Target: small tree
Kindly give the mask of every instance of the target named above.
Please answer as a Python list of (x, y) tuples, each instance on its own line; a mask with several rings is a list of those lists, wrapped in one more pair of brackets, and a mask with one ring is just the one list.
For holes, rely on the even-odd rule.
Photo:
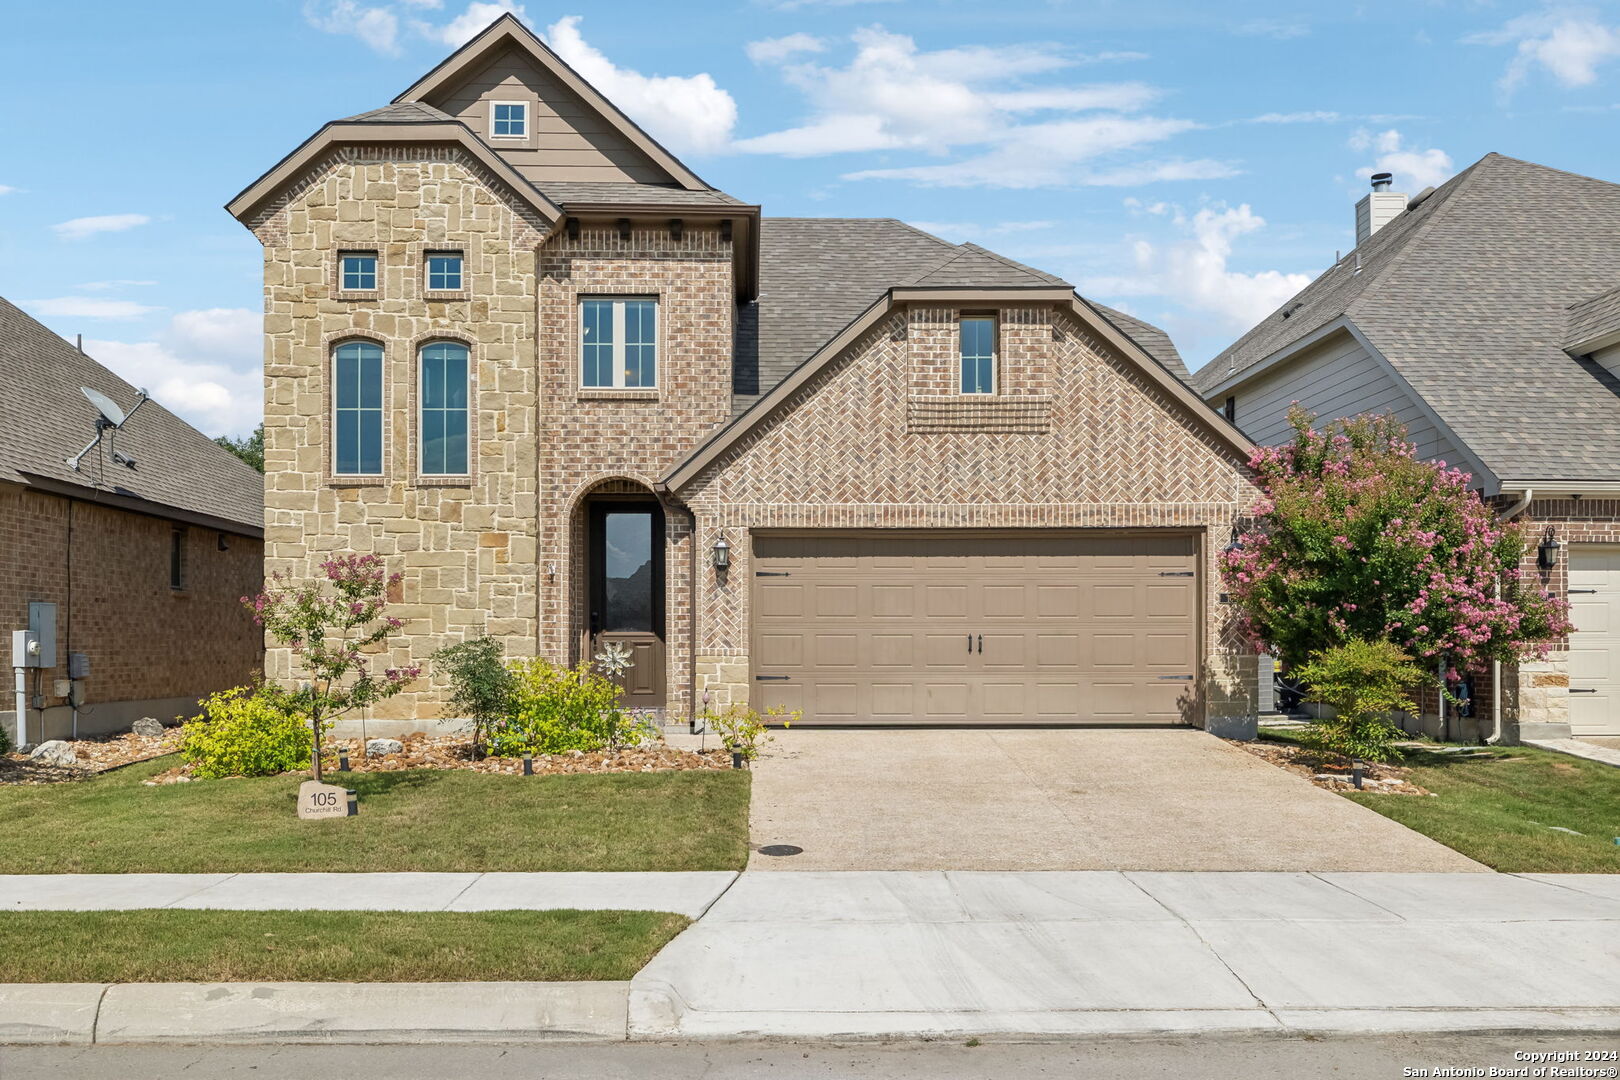
[(1425, 679), (1425, 673), (1413, 663), (1411, 658), (1390, 642), (1357, 640), (1316, 653), (1295, 674), (1310, 687), (1305, 699), (1333, 706), (1336, 715), (1315, 721), (1302, 735), (1304, 744), (1320, 753), (1385, 762), (1396, 755), (1391, 742), (1402, 733), (1388, 719), (1393, 712), (1417, 712), (1411, 691)]
[(1461, 470), (1419, 460), (1403, 425), (1390, 416), (1362, 416), (1313, 429), (1314, 416), (1296, 407), (1288, 417), (1296, 433), (1292, 444), (1258, 449), (1250, 460), (1264, 497), (1254, 510), (1254, 522), (1222, 558), (1223, 578), (1251, 642), (1290, 665), (1304, 664), (1313, 654), (1358, 640), (1391, 642), (1431, 671), (1440, 668), (1448, 679), (1491, 660), (1515, 661), (1544, 653), (1548, 642), (1570, 632), (1566, 604), (1523, 582), (1519, 568), (1526, 544), (1518, 524), (1500, 524)]
[(242, 598), (258, 622), (281, 644), (289, 647), (309, 676), (308, 683), (288, 696), (310, 725), (313, 751), (312, 772), (318, 782), (322, 777), (322, 756), (325, 728), (345, 712), (394, 696), (421, 673), (420, 665), (389, 669), (374, 674), (364, 654), (401, 626), (400, 620), (383, 615), (388, 587), (402, 579), (402, 574), (387, 575), (381, 559), (374, 555), (332, 557), (320, 565), (332, 592), (328, 593), (318, 581), (295, 585), (290, 574), (272, 573), (270, 587), (253, 598)]
[(219, 436), (214, 440), (217, 444), (230, 451), (246, 463), (261, 473), (265, 472), (264, 457), (264, 427), (262, 421), (252, 434), (245, 438), (237, 439), (227, 435)]
[(474, 756), (482, 755), (493, 726), (512, 713), (515, 683), (512, 673), (504, 664), (504, 647), (499, 640), (486, 636), (473, 639), (439, 649), (430, 657), (448, 674), (450, 694), (447, 704), (454, 714), (467, 716), (471, 722)]

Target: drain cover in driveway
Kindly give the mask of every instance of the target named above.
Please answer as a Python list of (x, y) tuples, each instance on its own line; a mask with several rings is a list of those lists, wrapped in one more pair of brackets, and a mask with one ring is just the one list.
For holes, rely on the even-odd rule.
[(786, 844), (763, 845), (758, 849), (759, 853), (766, 856), (790, 856), (801, 854), (804, 849), (798, 846)]

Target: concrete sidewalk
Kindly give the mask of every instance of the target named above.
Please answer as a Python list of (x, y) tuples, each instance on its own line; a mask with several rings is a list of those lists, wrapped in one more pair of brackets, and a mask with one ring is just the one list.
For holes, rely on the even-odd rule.
[(807, 1037), (1263, 1030), (1379, 1031), (1558, 1028), (1620, 1030), (1620, 877), (1593, 875), (1097, 872), (744, 874), (703, 919), (674, 940), (630, 984), (629, 1031), (632, 1038)]
[(733, 871), (714, 872), (430, 873), (312, 873), (0, 875), (0, 911), (145, 909), (472, 911), (572, 909), (593, 910), (640, 910), (674, 912), (696, 920), (739, 876)]

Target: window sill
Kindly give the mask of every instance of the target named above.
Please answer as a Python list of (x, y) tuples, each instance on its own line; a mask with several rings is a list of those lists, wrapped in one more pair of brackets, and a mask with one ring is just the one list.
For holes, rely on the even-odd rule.
[(373, 302), (380, 301), (382, 297), (380, 290), (346, 290), (338, 289), (331, 295), (334, 299), (347, 302)]
[(657, 401), (660, 395), (658, 388), (617, 388), (583, 387), (577, 391), (577, 400)]
[(456, 290), (452, 291), (428, 290), (423, 293), (424, 300), (431, 302), (454, 302), (467, 301), (471, 299), (470, 290)]
[(472, 474), (459, 474), (457, 475), (423, 475), (415, 478), (414, 483), (416, 487), (470, 487), (476, 482)]
[(369, 476), (352, 476), (345, 475), (329, 477), (327, 481), (328, 486), (335, 487), (380, 487), (387, 485), (387, 478), (381, 475)]

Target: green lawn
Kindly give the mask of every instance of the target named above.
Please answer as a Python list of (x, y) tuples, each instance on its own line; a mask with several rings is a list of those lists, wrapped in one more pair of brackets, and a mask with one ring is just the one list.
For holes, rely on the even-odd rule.
[(0, 921), (0, 949), (8, 982), (128, 982), (337, 981), (354, 982), (627, 980), (690, 921), (682, 915), (639, 911), (505, 911), (470, 913), (160, 910), (98, 912), (34, 911), (8, 913)]
[(141, 781), (174, 765), (171, 756), (120, 769), (89, 781), (33, 786), (0, 786), (0, 821), (6, 822), (6, 841), (0, 844), (0, 873), (347, 871), (665, 871), (742, 869), (747, 857), (749, 774), (743, 770), (523, 777), (436, 770), (334, 774), (329, 779), (358, 791), (360, 812), (353, 818), (306, 821), (295, 817), (296, 792), (303, 775), (145, 786)]
[[(1411, 768), (1411, 780), (1439, 797), (1404, 796), (1358, 793), (1345, 796), (1501, 872), (1620, 873), (1620, 770), (1612, 766), (1528, 747), (1492, 748), (1470, 757), (1421, 750), (1409, 752), (1402, 764)], [(1574, 830), (1580, 836), (1558, 831), (1551, 826)]]

